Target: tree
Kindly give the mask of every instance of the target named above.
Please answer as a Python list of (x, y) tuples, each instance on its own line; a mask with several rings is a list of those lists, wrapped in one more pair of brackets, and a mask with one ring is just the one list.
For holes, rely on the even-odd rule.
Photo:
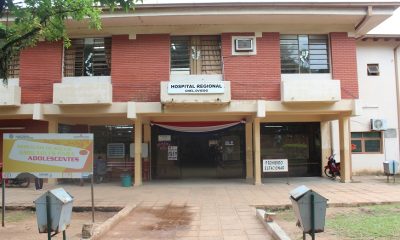
[(90, 28), (101, 29), (101, 24), (100, 13), (105, 9), (112, 11), (116, 8), (120, 8), (126, 11), (133, 10), (137, 2), (141, 2), (141, 0), (13, 0), (0, 0), (0, 78), (3, 78), (3, 83), (7, 84), (9, 64), (13, 56), (19, 55), (20, 51), (25, 48), (35, 46), (39, 40), (54, 41), (62, 40), (67, 47), (71, 44), (70, 43), (65, 24), (65, 20), (70, 19), (78, 21), (87, 21)]

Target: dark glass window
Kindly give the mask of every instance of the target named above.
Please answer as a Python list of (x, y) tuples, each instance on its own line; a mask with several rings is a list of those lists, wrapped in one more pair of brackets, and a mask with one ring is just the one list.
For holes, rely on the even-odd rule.
[(367, 64), (367, 75), (370, 76), (378, 76), (380, 75), (379, 64)]
[(83, 39), (72, 39), (70, 47), (65, 49), (64, 58), (64, 76), (68, 77), (77, 76), (109, 76), (111, 69), (111, 38), (85, 38)]
[(174, 71), (186, 72), (190, 73), (190, 38), (185, 36), (179, 36), (177, 37), (172, 37), (171, 40), (171, 70)]
[(381, 132), (354, 132), (352, 133), (351, 134), (351, 142), (352, 152), (355, 153), (381, 153), (382, 151), (382, 136)]
[[(260, 126), (261, 137), (260, 135), (261, 159), (261, 166), (264, 159), (288, 159), (289, 170), (289, 174), (291, 177), (308, 176), (321, 176), (321, 146), (320, 123), (263, 123)], [(288, 175), (285, 173), (273, 173), (263, 172), (261, 177), (284, 177)]]
[(285, 74), (296, 73), (329, 73), (330, 69), (329, 64), (329, 58), (328, 35), (281, 35), (280, 38), (281, 62), (281, 72)]

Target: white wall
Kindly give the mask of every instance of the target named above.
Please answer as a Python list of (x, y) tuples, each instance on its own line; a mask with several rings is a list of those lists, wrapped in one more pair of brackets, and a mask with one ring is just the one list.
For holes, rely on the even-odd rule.
[[(370, 39), (366, 41), (359, 41), (357, 44), (357, 61), (358, 69), (359, 91), (361, 103), (363, 108), (363, 112), (361, 116), (351, 118), (351, 132), (359, 132), (370, 131), (370, 118), (379, 118), (386, 119), (388, 128), (396, 129), (397, 134), (396, 138), (387, 138), (384, 140), (386, 144), (383, 148), (383, 154), (352, 154), (353, 170), (354, 173), (364, 171), (383, 171), (382, 163), (385, 159), (392, 160), (390, 159), (399, 160), (399, 146), (397, 108), (396, 87), (394, 56), (394, 49), (398, 42), (393, 41), (385, 41), (381, 39), (377, 42)], [(367, 76), (367, 64), (379, 64), (380, 72), (380, 76)]]

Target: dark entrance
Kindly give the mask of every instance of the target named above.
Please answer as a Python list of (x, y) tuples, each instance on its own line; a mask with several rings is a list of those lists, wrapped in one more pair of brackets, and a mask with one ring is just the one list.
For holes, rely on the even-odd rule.
[[(261, 124), (261, 161), (264, 159), (288, 159), (289, 167), (289, 176), (295, 177), (321, 176), (321, 146), (320, 123), (275, 123)], [(262, 173), (262, 177), (286, 177), (286, 173)]]
[(243, 178), (245, 173), (245, 156), (244, 125), (240, 124), (233, 127), (217, 131), (210, 132), (192, 133), (181, 132), (169, 130), (158, 126), (152, 126), (152, 176), (159, 179), (170, 178)]

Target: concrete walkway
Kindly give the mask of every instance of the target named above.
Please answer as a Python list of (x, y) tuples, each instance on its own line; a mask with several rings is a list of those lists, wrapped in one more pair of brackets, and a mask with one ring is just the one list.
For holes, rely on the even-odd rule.
[[(354, 183), (342, 183), (325, 178), (290, 178), (290, 185), (286, 184), (286, 179), (264, 179), (263, 185), (255, 186), (250, 184), (243, 180), (232, 179), (226, 180), (198, 180), (154, 181), (146, 183), (141, 187), (120, 188), (119, 183), (109, 183), (95, 184), (94, 188), (95, 198), (95, 206), (100, 207), (122, 207), (129, 203), (149, 205), (183, 204), (196, 204), (211, 203), (219, 205), (228, 204), (234, 206), (242, 205), (249, 206), (281, 206), (290, 205), (289, 192), (300, 185), (305, 185), (329, 199), (328, 204), (334, 205), (391, 202), (400, 202), (400, 179), (395, 183), (386, 183), (386, 177), (365, 176), (361, 177), (354, 177)], [(33, 206), (33, 201), (47, 189), (52, 189), (56, 187), (63, 187), (74, 196), (74, 206), (91, 206), (90, 195), (90, 184), (82, 186), (68, 184), (50, 185), (45, 183), (44, 190), (36, 191), (33, 186), (29, 188), (6, 188), (6, 206)]]
[[(133, 203), (138, 206), (133, 212), (106, 235), (103, 239), (270, 239), (269, 235), (255, 216), (255, 206), (281, 207), (290, 205), (289, 192), (299, 185), (305, 185), (329, 199), (328, 204), (333, 205), (352, 205), (400, 202), (400, 183), (386, 183), (386, 177), (367, 176), (369, 177), (355, 177), (353, 183), (342, 183), (325, 178), (290, 178), (290, 185), (286, 184), (286, 179), (264, 179), (263, 185), (255, 186), (250, 184), (243, 180), (194, 180), (154, 181), (146, 183), (141, 187), (121, 188), (118, 183), (95, 184), (95, 206), (100, 207), (122, 207), (129, 203)], [(32, 187), (27, 189), (17, 188), (6, 188), (6, 205), (11, 207), (28, 206), (33, 206), (33, 201), (45, 191), (36, 191)], [(51, 189), (57, 187), (63, 187), (75, 197), (74, 206), (90, 207), (90, 185), (81, 186), (61, 184), (56, 186), (47, 184), (44, 188)]]

